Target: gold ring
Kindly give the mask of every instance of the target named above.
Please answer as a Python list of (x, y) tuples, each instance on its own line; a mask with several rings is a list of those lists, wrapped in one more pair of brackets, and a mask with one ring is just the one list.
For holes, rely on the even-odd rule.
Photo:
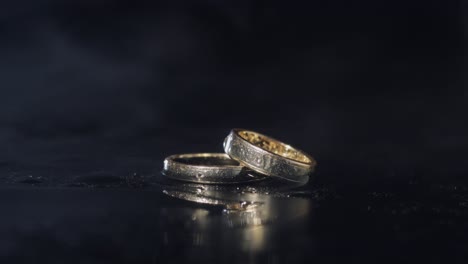
[(224, 141), (224, 151), (233, 159), (252, 170), (265, 175), (279, 177), (298, 182), (307, 181), (308, 177), (313, 171), (316, 165), (316, 161), (310, 156), (304, 152), (270, 137), (261, 134), (256, 132), (240, 129), (233, 129)]
[(259, 180), (264, 178), (249, 170), (236, 161), (231, 159), (229, 156), (223, 153), (197, 153), (195, 154), (186, 154), (174, 155), (167, 157), (164, 161), (164, 165), (163, 174), (170, 178), (184, 181), (209, 184), (224, 184), (246, 182)]

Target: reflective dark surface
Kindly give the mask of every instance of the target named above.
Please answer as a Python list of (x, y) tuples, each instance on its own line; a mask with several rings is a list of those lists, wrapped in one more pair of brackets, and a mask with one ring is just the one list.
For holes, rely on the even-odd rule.
[[(200, 185), (170, 180), (159, 174), (163, 162), (141, 146), (138, 157), (121, 154), (117, 151), (105, 158), (93, 160), (85, 156), (59, 160), (53, 154), (27, 164), (6, 164), (1, 167), (2, 185), (0, 192), (0, 262), (5, 263), (177, 263), (181, 261), (191, 263), (209, 262), (242, 263), (306, 263), (364, 262), (449, 261), (453, 263), (464, 263), (468, 254), (466, 250), (468, 226), (468, 186), (452, 178), (448, 183), (436, 177), (423, 179), (417, 177), (375, 181), (371, 179), (375, 175), (361, 175), (361, 181), (346, 181), (343, 174), (339, 181), (329, 168), (319, 169), (310, 182), (304, 185), (272, 180), (233, 186)], [(56, 159), (55, 166), (45, 163)], [(132, 153), (131, 149), (126, 149), (120, 153)], [(58, 148), (57, 153), (64, 153), (63, 148)]]
[[(210, 0), (4, 0), (0, 6), (0, 263), (296, 263), (468, 263), (468, 92), (467, 85), (468, 5), (462, 0), (307, 1), (255, 0), (216, 1)], [(292, 186), (269, 182), (230, 187), (197, 186), (168, 181), (161, 177), (162, 162), (167, 155), (200, 152), (223, 152), (222, 140), (235, 127), (250, 129), (277, 138), (311, 154), (318, 162), (317, 171), (306, 185)]]

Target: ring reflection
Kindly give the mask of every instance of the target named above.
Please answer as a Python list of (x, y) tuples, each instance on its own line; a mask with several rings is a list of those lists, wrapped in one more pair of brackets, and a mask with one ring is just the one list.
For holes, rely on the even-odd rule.
[(255, 184), (232, 186), (207, 185), (188, 183), (170, 180), (165, 180), (161, 183), (164, 194), (183, 201), (174, 200), (177, 206), (167, 208), (165, 223), (169, 226), (179, 222), (183, 231), (172, 234), (166, 234), (164, 241), (165, 246), (171, 247), (175, 243), (182, 241), (201, 250), (207, 250), (206, 254), (210, 254), (209, 249), (216, 248), (222, 245), (227, 245), (234, 250), (268, 253), (271, 248), (282, 241), (275, 239), (278, 228), (284, 227), (289, 228), (294, 225), (294, 221), (309, 217), (312, 208), (311, 200), (303, 197), (294, 197), (294, 193), (298, 192), (307, 182), (297, 183), (274, 179), (253, 183)]

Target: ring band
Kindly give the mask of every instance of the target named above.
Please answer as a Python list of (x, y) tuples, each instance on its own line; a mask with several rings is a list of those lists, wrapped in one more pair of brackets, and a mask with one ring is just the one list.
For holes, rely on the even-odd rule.
[(209, 184), (225, 184), (255, 181), (263, 179), (261, 176), (254, 174), (249, 170), (236, 161), (231, 159), (229, 156), (223, 153), (198, 153), (194, 154), (186, 154), (174, 155), (167, 157), (164, 161), (164, 165), (163, 174), (170, 178), (184, 181)]
[(252, 170), (265, 175), (283, 178), (293, 181), (300, 182), (308, 180), (308, 176), (313, 172), (316, 162), (313, 158), (304, 152), (270, 137), (261, 134), (256, 132), (240, 129), (233, 129), (224, 141), (224, 151), (233, 159)]

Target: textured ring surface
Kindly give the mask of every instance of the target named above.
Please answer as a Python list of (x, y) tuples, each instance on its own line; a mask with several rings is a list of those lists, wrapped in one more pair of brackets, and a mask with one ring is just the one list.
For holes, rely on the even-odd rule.
[(261, 134), (256, 132), (240, 129), (233, 129), (224, 141), (224, 151), (233, 159), (252, 170), (265, 175), (279, 177), (298, 182), (307, 181), (310, 175), (315, 168), (316, 162), (313, 158), (304, 152), (270, 137)]
[(263, 177), (254, 173), (243, 166), (238, 162), (232, 159), (227, 155), (223, 153), (198, 153), (194, 154), (186, 154), (174, 155), (167, 157), (164, 161), (164, 165), (163, 174), (167, 177), (183, 181), (210, 184), (224, 184), (237, 183), (261, 180)]

